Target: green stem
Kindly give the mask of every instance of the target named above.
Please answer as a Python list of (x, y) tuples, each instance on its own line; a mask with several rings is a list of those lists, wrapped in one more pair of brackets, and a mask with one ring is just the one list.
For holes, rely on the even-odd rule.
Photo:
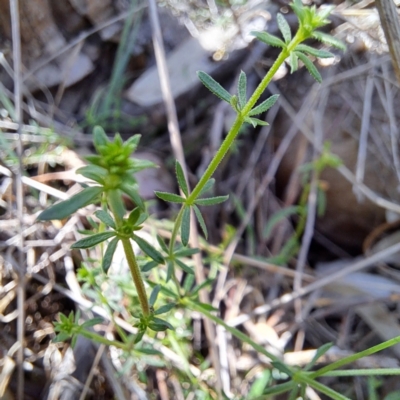
[(294, 376), (293, 380), (299, 383), (304, 383), (324, 394), (332, 399), (337, 400), (350, 400), (349, 398), (322, 384), (318, 382), (306, 375), (301, 373), (298, 373), (300, 374)]
[(200, 193), (204, 186), (212, 176), (220, 163), (230, 148), (233, 142), (237, 136), (246, 116), (247, 116), (265, 90), (280, 67), (298, 44), (305, 40), (304, 34), (300, 29), (289, 44), (280, 54), (266, 75), (260, 83), (247, 103), (242, 110), (237, 116), (234, 123), (225, 139), (201, 178), (187, 199), (186, 205), (192, 205)]
[(400, 343), (400, 336), (394, 338), (377, 345), (370, 348), (337, 361), (318, 370), (309, 375), (312, 379), (324, 375), (328, 372), (339, 368), (347, 364), (353, 363), (355, 361), (359, 359), (370, 355), (383, 350), (396, 344)]
[[(135, 285), (139, 299), (142, 311), (144, 316), (150, 316), (150, 308), (143, 280), (141, 276), (140, 269), (137, 263), (135, 255), (129, 238), (125, 239), (121, 239), (123, 246), (127, 262), (130, 269), (131, 275)], [(116, 226), (117, 230), (123, 226), (123, 218), (120, 214), (121, 206), (121, 197), (119, 192), (115, 190), (112, 190), (107, 193), (108, 203), (111, 210), (114, 216), (116, 222)]]
[(199, 312), (209, 319), (213, 321), (217, 324), (224, 327), (226, 330), (243, 342), (247, 343), (257, 351), (267, 357), (272, 361), (277, 361), (281, 362), (279, 358), (269, 352), (262, 346), (258, 344), (251, 339), (246, 335), (237, 329), (225, 323), (225, 322), (197, 303), (188, 298), (181, 299), (185, 305), (195, 311)]
[(93, 342), (103, 344), (107, 346), (114, 346), (121, 349), (125, 351), (129, 351), (131, 345), (123, 343), (119, 341), (108, 340), (108, 339), (100, 335), (90, 331), (86, 330), (79, 330), (78, 334), (87, 338), (88, 339), (92, 340)]
[(137, 292), (142, 310), (144, 316), (150, 316), (150, 308), (142, 277), (141, 276), (140, 270), (138, 265), (136, 259), (130, 240), (131, 239), (121, 239), (126, 257), (131, 273)]

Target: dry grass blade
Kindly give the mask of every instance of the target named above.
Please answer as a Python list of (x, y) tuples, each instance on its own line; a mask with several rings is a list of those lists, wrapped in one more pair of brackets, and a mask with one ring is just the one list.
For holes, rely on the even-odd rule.
[(18, 375), (17, 398), (20, 400), (24, 399), (24, 367), (23, 369), (24, 355), (25, 327), (25, 257), (23, 249), (24, 245), (24, 241), (22, 233), (23, 228), (22, 224), (24, 203), (23, 187), (22, 185), (23, 165), (22, 161), (23, 151), (21, 135), (22, 131), (22, 102), (21, 51), (20, 20), (18, 0), (10, 0), (10, 6), (12, 34), (14, 80), (14, 99), (15, 119), (18, 126), (18, 142), (17, 153), (19, 161), (18, 169), (16, 175), (17, 203), (19, 226), (19, 235), (20, 233), (19, 245), (18, 296), (18, 330), (17, 339), (19, 343), (19, 348), (17, 357), (18, 365)]

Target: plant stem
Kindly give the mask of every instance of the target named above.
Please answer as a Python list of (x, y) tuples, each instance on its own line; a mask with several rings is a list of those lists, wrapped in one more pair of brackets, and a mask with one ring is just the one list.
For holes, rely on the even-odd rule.
[[(123, 246), (127, 262), (130, 269), (131, 275), (135, 285), (139, 299), (142, 311), (144, 316), (150, 316), (150, 308), (143, 280), (141, 276), (140, 269), (137, 263), (135, 255), (129, 238), (125, 239), (121, 239)], [(108, 202), (110, 209), (114, 216), (116, 223), (117, 230), (122, 227), (123, 223), (123, 219), (119, 213), (121, 197), (117, 191), (111, 191), (107, 193)]]
[(347, 364), (349, 364), (359, 359), (370, 355), (383, 350), (396, 344), (400, 343), (400, 336), (394, 338), (379, 344), (370, 348), (337, 361), (318, 370), (309, 375), (312, 379), (323, 375), (328, 372), (339, 368)]
[(257, 351), (261, 353), (267, 357), (272, 361), (280, 361), (280, 359), (276, 356), (267, 351), (264, 347), (258, 344), (251, 339), (246, 335), (237, 329), (228, 325), (221, 319), (214, 315), (199, 304), (188, 298), (184, 298), (183, 301), (185, 305), (195, 311), (199, 312), (209, 319), (213, 321), (217, 324), (224, 327), (226, 330), (243, 342), (247, 343)]
[(124, 249), (125, 254), (138, 295), (140, 304), (143, 312), (144, 316), (150, 316), (150, 308), (147, 297), (143, 281), (138, 264), (137, 263), (136, 258), (131, 245), (130, 239), (121, 239)]
[(105, 345), (108, 346), (113, 346), (121, 349), (125, 351), (129, 351), (131, 345), (114, 340), (109, 340), (106, 338), (100, 335), (90, 331), (86, 330), (80, 330), (78, 334), (89, 339), (96, 343), (100, 343)]
[(242, 110), (237, 116), (234, 123), (225, 139), (204, 173), (200, 180), (197, 184), (188, 198), (186, 204), (192, 205), (209, 179), (211, 178), (218, 166), (230, 148), (233, 142), (237, 136), (245, 118), (249, 113), (265, 90), (280, 67), (296, 46), (306, 39), (303, 32), (300, 29), (287, 47), (283, 49), (278, 57), (268, 72), (258, 86), (251, 97)]

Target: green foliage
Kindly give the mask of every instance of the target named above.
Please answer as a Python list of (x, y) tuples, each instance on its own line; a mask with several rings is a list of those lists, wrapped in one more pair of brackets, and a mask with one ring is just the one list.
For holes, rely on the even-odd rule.
[[(317, 378), (334, 373), (348, 373), (337, 369), (364, 356), (398, 343), (400, 337), (314, 371), (317, 362), (330, 348), (330, 344), (322, 346), (308, 365), (302, 369), (287, 365), (238, 329), (232, 327), (216, 316), (217, 309), (198, 300), (200, 292), (213, 284), (212, 278), (196, 284), (190, 258), (200, 250), (188, 247), (190, 234), (192, 210), (206, 238), (207, 228), (199, 207), (216, 205), (227, 200), (228, 196), (203, 196), (212, 189), (214, 182), (212, 176), (223, 158), (231, 148), (244, 123), (249, 123), (255, 126), (268, 123), (253, 116), (263, 114), (277, 102), (278, 96), (274, 95), (257, 104), (277, 70), (287, 59), (293, 72), (297, 70), (300, 60), (317, 81), (321, 81), (321, 76), (309, 57), (321, 58), (332, 57), (331, 53), (302, 44), (306, 39), (314, 38), (324, 43), (343, 49), (343, 45), (332, 37), (315, 30), (328, 23), (329, 9), (318, 13), (315, 7), (304, 7), (300, 0), (295, 0), (291, 6), (299, 19), (299, 27), (294, 36), (283, 15), (277, 14), (278, 24), (283, 40), (264, 32), (255, 32), (253, 36), (269, 45), (281, 48), (281, 53), (253, 94), (247, 99), (247, 79), (243, 70), (238, 77), (237, 94), (232, 95), (210, 76), (203, 72), (198, 72), (199, 79), (209, 90), (222, 100), (230, 104), (237, 114), (236, 119), (225, 140), (195, 187), (191, 192), (181, 165), (176, 161), (175, 168), (178, 185), (182, 194), (155, 192), (161, 200), (179, 204), (180, 208), (168, 244), (161, 236), (157, 236), (157, 248), (138, 234), (148, 217), (145, 205), (139, 195), (135, 174), (144, 168), (155, 167), (152, 163), (131, 158), (138, 145), (141, 135), (135, 135), (124, 142), (118, 133), (111, 141), (100, 126), (96, 126), (92, 134), (97, 155), (87, 157), (88, 165), (76, 171), (95, 183), (69, 199), (54, 205), (40, 214), (38, 220), (64, 219), (90, 204), (101, 204), (101, 208), (93, 213), (100, 223), (88, 218), (94, 230), (85, 232), (86, 237), (73, 244), (72, 248), (88, 249), (103, 242), (103, 258), (94, 268), (82, 267), (77, 274), (87, 294), (108, 309), (112, 319), (114, 311), (121, 311), (121, 296), (126, 296), (130, 303), (127, 313), (131, 315), (133, 326), (137, 328), (137, 334), (129, 336), (118, 327), (120, 340), (109, 340), (91, 330), (102, 319), (96, 318), (80, 323), (79, 313), (59, 316), (59, 321), (55, 323), (56, 341), (71, 339), (74, 346), (78, 334), (97, 342), (118, 347), (133, 357), (139, 353), (138, 360), (153, 355), (160, 355), (156, 350), (143, 346), (142, 339), (150, 329), (153, 336), (162, 331), (164, 339), (172, 346), (177, 346), (178, 332), (173, 329), (177, 322), (172, 312), (178, 308), (199, 313), (223, 327), (226, 331), (270, 360), (271, 369), (267, 369), (253, 382), (248, 399), (267, 398), (273, 394), (288, 393), (288, 399), (304, 398), (308, 386), (332, 399), (347, 399), (343, 395), (318, 382)], [(288, 240), (279, 256), (281, 262), (286, 262), (297, 252), (307, 213), (306, 201), (310, 188), (310, 172), (317, 174), (317, 182), (323, 169), (340, 165), (340, 160), (329, 151), (327, 144), (320, 157), (303, 168), (304, 188), (299, 205), (282, 211), (271, 218), (264, 232), (268, 237), (276, 225), (283, 218), (293, 215), (298, 217), (298, 225), (294, 236)], [(132, 280), (127, 282), (123, 276), (109, 274), (118, 242), (122, 243)], [(118, 296), (113, 297), (104, 292), (103, 284), (109, 278), (117, 290)], [(137, 206), (128, 213), (122, 198), (125, 193)], [(325, 205), (322, 183), (319, 187), (319, 212), (324, 212)], [(176, 267), (184, 271), (182, 286), (177, 278)], [(136, 242), (143, 254), (134, 254), (132, 241)], [(277, 384), (274, 374), (289, 381)], [(194, 378), (186, 367), (187, 378), (192, 382)], [(185, 350), (179, 347), (178, 352), (185, 355)], [(156, 363), (161, 361), (152, 359), (148, 362)], [(177, 239), (180, 231), (181, 245)]]

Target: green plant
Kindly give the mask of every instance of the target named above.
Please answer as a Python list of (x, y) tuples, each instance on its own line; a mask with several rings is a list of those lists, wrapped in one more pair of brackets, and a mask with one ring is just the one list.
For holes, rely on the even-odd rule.
[[(118, 133), (111, 142), (100, 127), (94, 127), (93, 138), (97, 154), (87, 157), (88, 165), (76, 171), (94, 182), (66, 201), (54, 205), (41, 213), (38, 220), (64, 219), (89, 204), (100, 204), (100, 210), (93, 213), (100, 223), (91, 222), (96, 232), (85, 232), (88, 236), (73, 244), (72, 248), (85, 250), (105, 242), (106, 246), (101, 263), (101, 270), (80, 269), (79, 277), (95, 287), (109, 269), (118, 243), (122, 245), (132, 278), (140, 310), (133, 308), (132, 322), (137, 328), (137, 335), (129, 336), (118, 327), (120, 340), (109, 340), (89, 329), (99, 321), (95, 318), (79, 325), (79, 315), (60, 315), (60, 321), (54, 325), (58, 334), (55, 340), (64, 340), (81, 335), (103, 344), (116, 346), (130, 354), (136, 353), (149, 354), (150, 350), (142, 345), (143, 335), (173, 329), (171, 310), (179, 308), (198, 312), (223, 327), (234, 336), (268, 358), (271, 365), (287, 382), (277, 384), (266, 375), (252, 390), (252, 398), (262, 399), (274, 394), (289, 392), (289, 399), (304, 398), (307, 385), (333, 399), (347, 399), (315, 379), (324, 376), (366, 375), (365, 370), (340, 371), (338, 368), (400, 342), (400, 338), (396, 338), (315, 371), (311, 371), (320, 357), (330, 348), (330, 344), (322, 346), (316, 353), (314, 359), (303, 369), (287, 366), (278, 358), (237, 329), (230, 326), (215, 315), (216, 310), (210, 305), (199, 302), (198, 294), (201, 290), (213, 282), (209, 279), (194, 286), (194, 276), (189, 260), (199, 250), (188, 247), (190, 228), (190, 215), (192, 210), (206, 238), (207, 229), (199, 207), (217, 204), (226, 200), (228, 196), (202, 197), (213, 188), (214, 181), (212, 176), (223, 158), (231, 147), (243, 124), (248, 123), (254, 126), (267, 124), (257, 117), (269, 109), (277, 100), (278, 96), (273, 95), (260, 104), (256, 104), (280, 66), (287, 60), (294, 72), (301, 61), (316, 80), (321, 82), (321, 76), (308, 57), (332, 57), (331, 53), (302, 44), (306, 39), (313, 38), (342, 49), (343, 45), (331, 36), (315, 30), (328, 23), (327, 18), (330, 8), (318, 13), (315, 7), (304, 7), (299, 0), (295, 0), (292, 7), (299, 20), (299, 28), (293, 39), (289, 26), (283, 16), (278, 13), (278, 24), (284, 40), (264, 32), (253, 32), (256, 37), (267, 44), (281, 48), (281, 53), (248, 101), (246, 97), (246, 75), (242, 72), (239, 77), (237, 95), (232, 95), (211, 77), (203, 72), (198, 73), (200, 80), (213, 93), (230, 104), (237, 114), (236, 119), (225, 140), (194, 189), (190, 191), (181, 165), (176, 161), (176, 175), (182, 195), (158, 192), (157, 196), (163, 200), (180, 204), (181, 208), (177, 215), (169, 243), (157, 235), (158, 249), (138, 234), (147, 218), (146, 207), (139, 195), (134, 174), (144, 168), (154, 167), (151, 163), (130, 158), (137, 147), (140, 136), (136, 134), (124, 143)], [(319, 170), (336, 163), (326, 151), (311, 168)], [(128, 196), (137, 207), (127, 214), (122, 195)], [(181, 287), (176, 275), (176, 269), (180, 269), (187, 275)], [(155, 279), (145, 284), (141, 275), (153, 271)], [(136, 243), (145, 255), (139, 258), (133, 250), (132, 241)], [(101, 302), (107, 302), (100, 289), (92, 293)], [(375, 375), (400, 372), (396, 370), (373, 370)], [(165, 332), (171, 344), (176, 343), (176, 337)], [(121, 286), (122, 290), (132, 290), (131, 286)], [(196, 378), (186, 372), (191, 382)], [(159, 315), (168, 315), (162, 319)], [(167, 267), (155, 268), (163, 265)], [(178, 239), (179, 232), (181, 244)]]

